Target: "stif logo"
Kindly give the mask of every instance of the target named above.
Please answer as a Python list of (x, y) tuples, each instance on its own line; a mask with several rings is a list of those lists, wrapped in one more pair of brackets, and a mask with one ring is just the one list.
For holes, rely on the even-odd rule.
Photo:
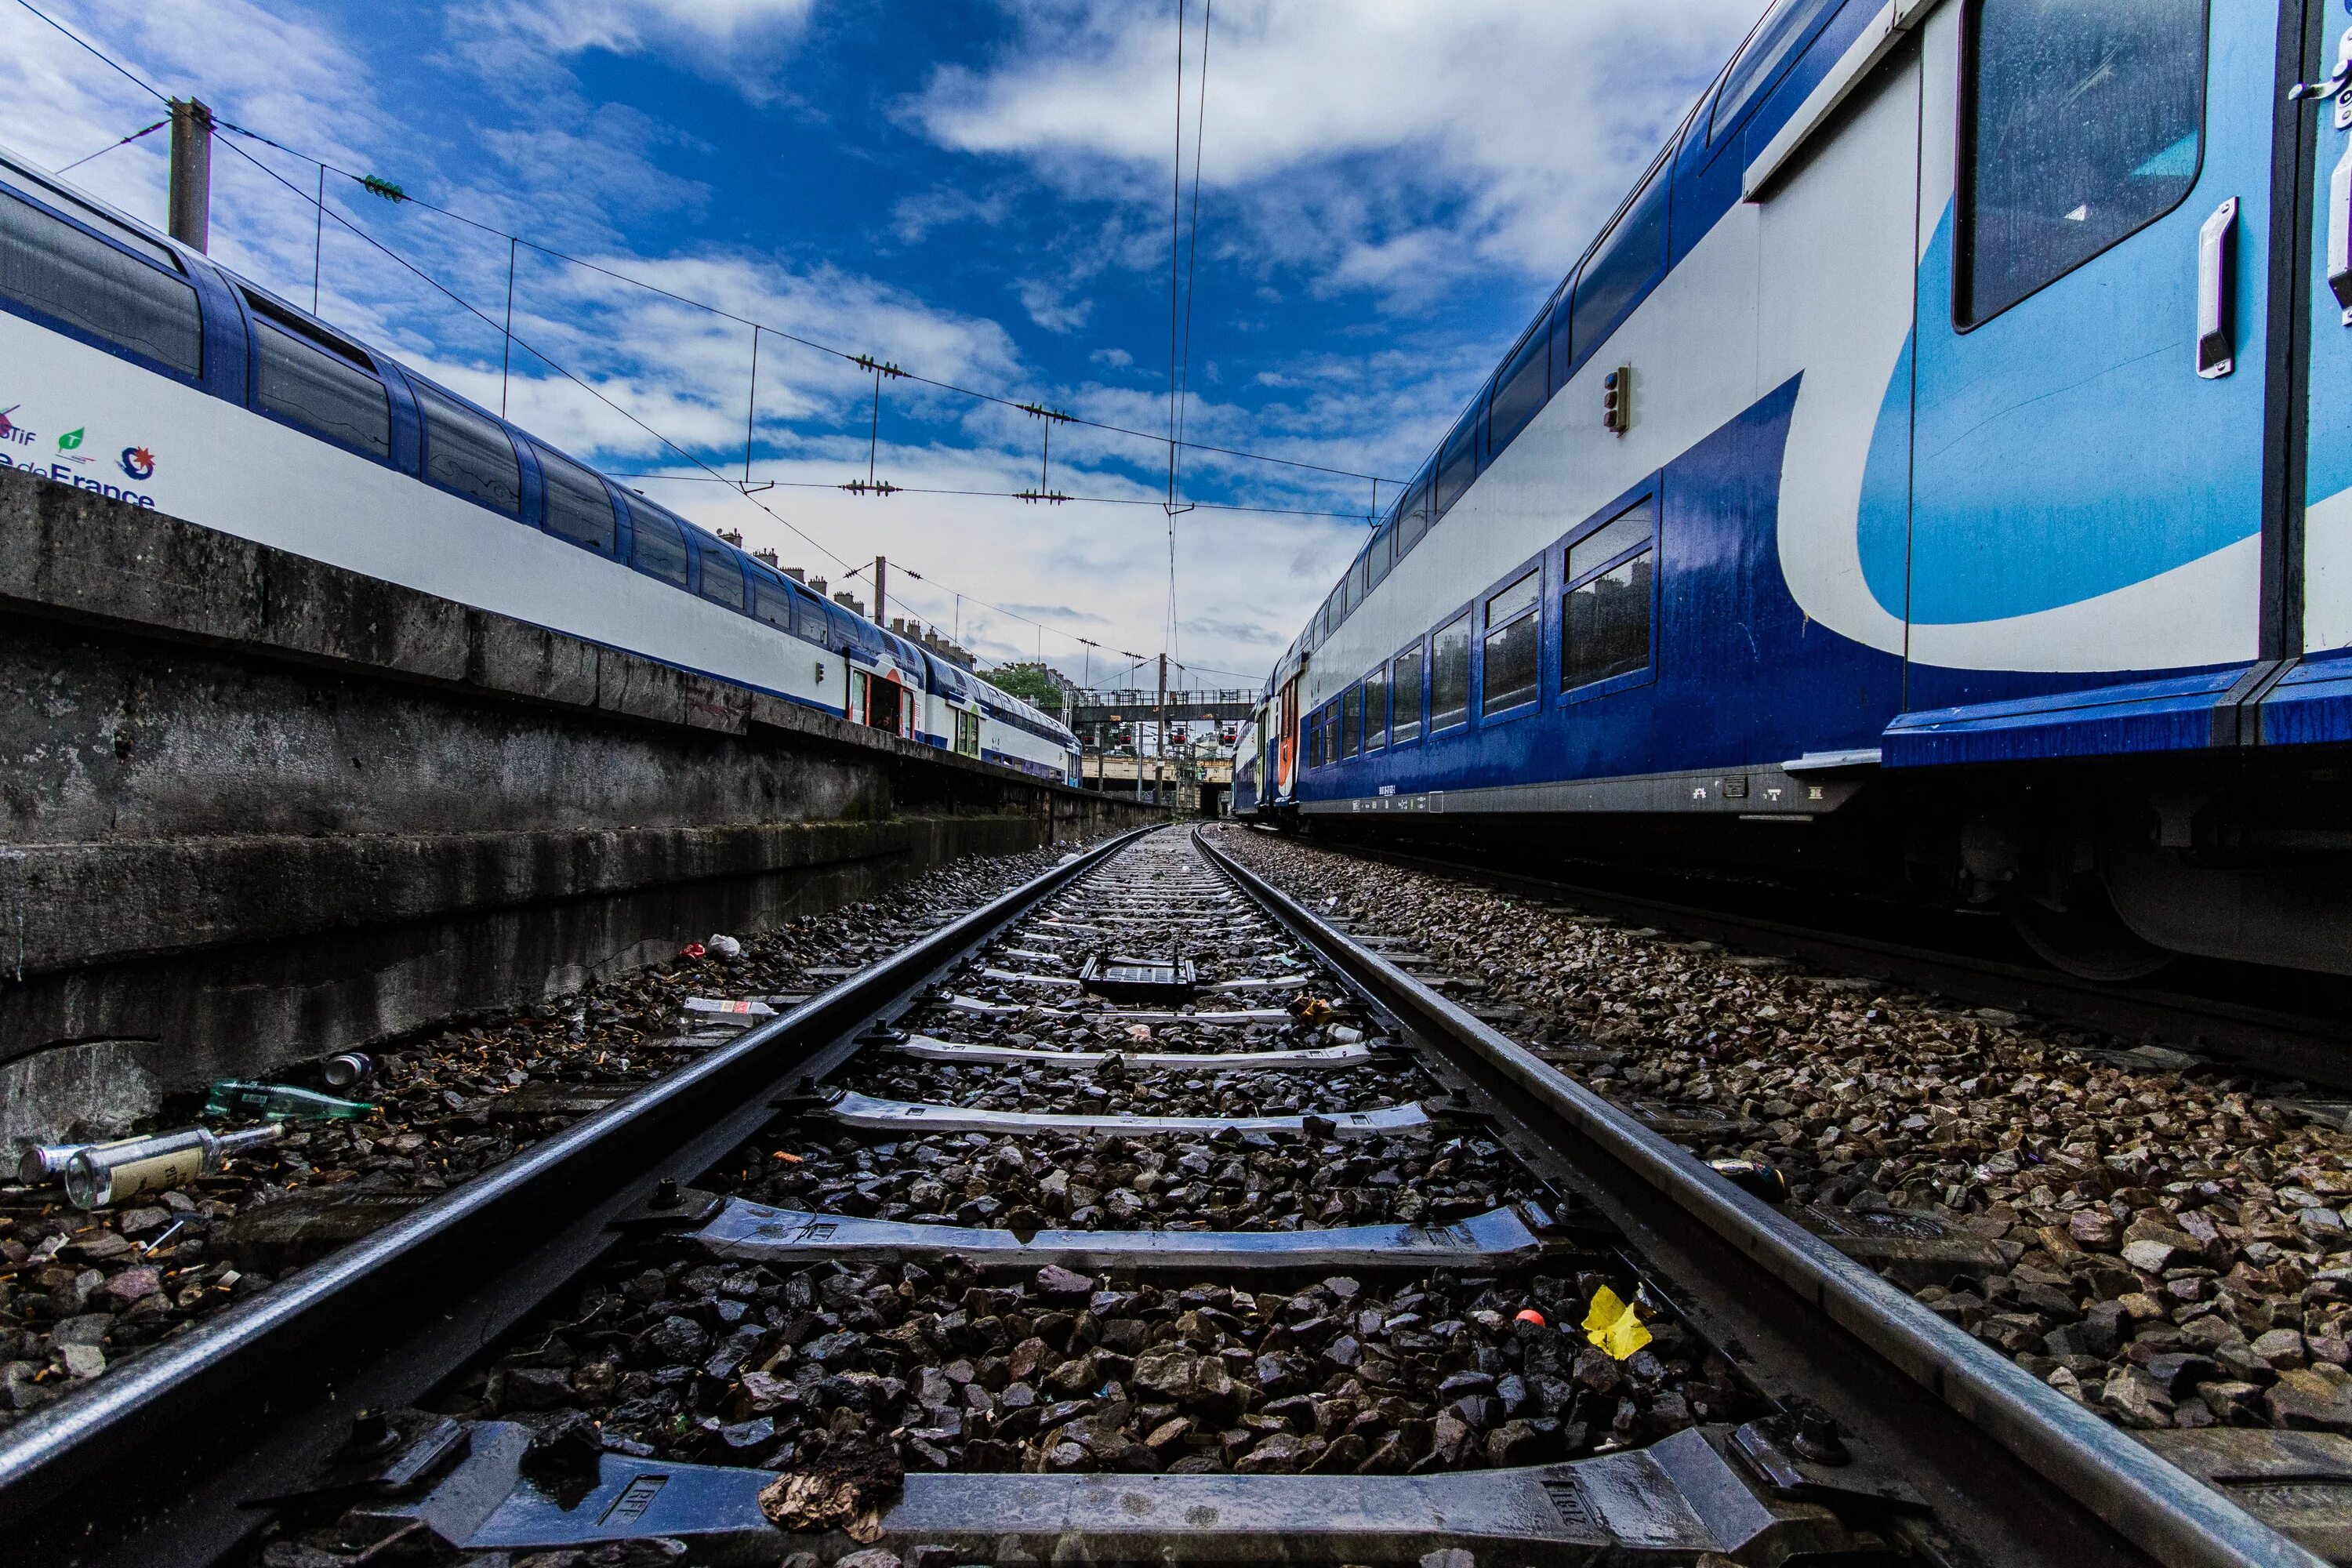
[(123, 448), (119, 459), (121, 469), (131, 479), (142, 481), (151, 478), (155, 470), (155, 459), (152, 452), (140, 446)]
[(82, 445), (85, 435), (85, 428), (79, 427), (62, 435), (58, 439), (58, 449), (62, 452), (68, 452), (76, 450)]
[(22, 405), (18, 404), (0, 411), (0, 439), (6, 439), (15, 434), (16, 428), (7, 416)]

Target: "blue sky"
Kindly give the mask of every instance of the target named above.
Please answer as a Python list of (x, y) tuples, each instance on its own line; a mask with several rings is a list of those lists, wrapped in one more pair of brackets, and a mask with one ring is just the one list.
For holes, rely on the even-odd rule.
[[(224, 119), (473, 218), (746, 319), (950, 382), (1149, 432), (1167, 422), (1177, 17), (1173, 0), (1047, 0), (885, 5), (876, 0), (480, 0), (476, 5), (36, 2), (165, 92), (203, 96)], [(1206, 106), (1199, 100), (1200, 2), (1188, 0), (1184, 172), (1204, 114), (1185, 428), (1197, 440), (1375, 475), (1407, 477), (1752, 21), (1759, 0), (1222, 0), (1209, 32)], [(516, 336), (534, 346), (501, 381), (502, 334), (331, 221), (317, 265), (322, 311), (542, 433), (675, 507), (835, 581), (880, 552), (893, 560), (890, 610), (941, 625), (992, 658), (1044, 656), (1101, 684), (1167, 647), (1206, 686), (1259, 680), (1360, 539), (1370, 483), (1198, 452), (1184, 458), (1185, 499), (1295, 512), (1193, 510), (1173, 520), (1174, 620), (1163, 447), (1065, 425), (1053, 434), (1053, 488), (1136, 503), (1041, 506), (986, 496), (857, 497), (829, 488), (866, 472), (917, 489), (1015, 491), (1037, 482), (1041, 423), (1018, 410), (891, 381), (873, 438), (872, 378), (855, 365), (762, 334), (751, 457), (756, 498), (698, 479), (698, 462), (741, 474), (751, 364), (750, 329), (589, 270), (524, 254), (516, 274)], [(159, 118), (153, 100), (4, 0), (0, 142), (53, 169)], [(215, 160), (214, 254), (303, 304), (313, 287), (315, 213), (309, 200), (226, 149)], [(415, 205), (389, 206), (330, 174), (330, 205), (490, 318), (505, 310), (508, 243)], [(161, 225), (164, 135), (86, 163), (70, 177)], [(305, 193), (317, 166), (264, 145), (238, 143)]]

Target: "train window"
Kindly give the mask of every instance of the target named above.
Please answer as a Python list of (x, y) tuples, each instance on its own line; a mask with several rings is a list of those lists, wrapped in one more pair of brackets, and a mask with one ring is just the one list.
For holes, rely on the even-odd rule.
[(1387, 666), (1383, 665), (1368, 675), (1363, 681), (1364, 719), (1363, 749), (1368, 752), (1382, 749), (1386, 744), (1391, 719), (1391, 694)]
[(756, 618), (780, 630), (790, 633), (793, 629), (793, 596), (789, 589), (762, 574), (755, 573), (751, 575), (751, 612)]
[(2195, 183), (2200, 163), (2207, 42), (2205, 0), (2148, 0), (2126, 6), (2074, 0), (1981, 0), (1966, 16), (1960, 191), (1957, 204), (1955, 320), (1963, 329), (1989, 320), (2177, 206)]
[(1400, 559), (1412, 549), (1427, 531), (1433, 469), (1425, 467), (1411, 484), (1401, 508), (1397, 552)]
[[(173, 271), (160, 271), (21, 200), (0, 194), (0, 294), (124, 349), (194, 378), (202, 372), (202, 319), (197, 296), (167, 250), (159, 258)], [(151, 254), (163, 248), (139, 239), (138, 244)], [(92, 222), (107, 222), (92, 212)]]
[(1423, 654), (1422, 647), (1418, 644), (1396, 655), (1391, 663), (1393, 715), (1391, 731), (1394, 742), (1401, 743), (1418, 739), (1421, 730)]
[(1498, 455), (1546, 405), (1549, 390), (1549, 323), (1548, 316), (1539, 318), (1497, 374), (1490, 417), (1490, 451)]
[(415, 385), (425, 426), (425, 477), (433, 482), (509, 515), (520, 514), (520, 471), (513, 443), (498, 421), (424, 383)]
[(1431, 665), (1431, 707), (1430, 728), (1433, 732), (1467, 721), (1470, 684), (1470, 616), (1466, 613), (1436, 630), (1432, 638)]
[(1651, 655), (1654, 553), (1652, 506), (1646, 500), (1578, 542), (1568, 552), (1562, 628), (1562, 689), (1569, 689), (1646, 668)]
[(822, 603), (807, 594), (796, 592), (792, 594), (793, 624), (792, 628), (796, 636), (813, 643), (823, 645), (826, 639), (826, 616)]
[(1386, 577), (1391, 566), (1394, 527), (1392, 520), (1384, 523), (1375, 536), (1367, 557), (1369, 571), (1369, 586), (1375, 587)]
[(1663, 266), (1666, 256), (1668, 182), (1662, 159), (1584, 266), (1575, 287), (1572, 317), (1573, 357), (1580, 360), (1590, 355), (1634, 307)]
[(543, 447), (537, 447), (536, 452), (546, 487), (546, 531), (578, 545), (610, 553), (615, 536), (615, 517), (612, 498), (599, 477), (585, 467)]
[(1340, 755), (1352, 758), (1362, 751), (1364, 691), (1361, 686), (1351, 686), (1343, 697), (1341, 708)]
[(1832, 6), (1832, 0), (1784, 0), (1755, 31), (1733, 66), (1710, 113), (1709, 143), (1734, 130), (1745, 110), (1778, 79), (1781, 68), (1795, 57), (1797, 47), (1810, 33), (1813, 23)]
[(1483, 646), (1482, 714), (1489, 715), (1532, 702), (1537, 698), (1540, 617), (1538, 614), (1540, 570), (1531, 570), (1507, 587), (1487, 599), (1486, 627)]
[(700, 595), (707, 599), (739, 612), (746, 609), (744, 571), (740, 559), (724, 545), (702, 534), (696, 541), (701, 563)]
[(1369, 594), (1370, 582), (1369, 552), (1358, 556), (1352, 564), (1349, 575), (1349, 603), (1350, 606), (1360, 604)]
[(256, 317), (258, 371), (256, 395), (261, 408), (383, 459), (390, 454), (390, 415), (383, 385), (373, 376), (306, 336), (298, 336), (268, 318)]
[(641, 499), (630, 503), (634, 539), (630, 563), (638, 571), (683, 588), (688, 581), (688, 554), (683, 525), (667, 511)]
[(1478, 428), (1486, 399), (1483, 391), (1477, 402), (1465, 414), (1442, 447), (1436, 472), (1433, 521), (1443, 517), (1473, 482), (1478, 471)]

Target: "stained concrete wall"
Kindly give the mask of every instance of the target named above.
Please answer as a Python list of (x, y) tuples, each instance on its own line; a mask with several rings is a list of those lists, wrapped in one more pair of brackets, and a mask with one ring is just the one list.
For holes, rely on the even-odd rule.
[(65, 1110), (132, 1107), (208, 1078), (386, 1038), (454, 1015), (526, 1001), (670, 956), (682, 942), (714, 930), (749, 931), (866, 895), (946, 858), (1018, 850), (1151, 818), (1133, 805), (910, 743), (762, 695), (16, 473), (0, 473), (0, 1138), (58, 1127)]

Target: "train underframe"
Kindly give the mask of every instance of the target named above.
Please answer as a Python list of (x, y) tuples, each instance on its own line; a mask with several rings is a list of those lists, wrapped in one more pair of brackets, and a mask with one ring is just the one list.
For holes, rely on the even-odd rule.
[(2149, 978), (2185, 956), (2352, 976), (2352, 751), (2315, 750), (2293, 759), (2237, 755), (2085, 762), (1878, 773), (1839, 811), (1812, 818), (1757, 821), (1715, 816), (1548, 814), (1414, 816), (1300, 814), (1292, 806), (1260, 814), (1287, 832), (1531, 865), (1661, 870), (1929, 909), (1999, 913), (2032, 950), (2067, 973), (2116, 984)]

